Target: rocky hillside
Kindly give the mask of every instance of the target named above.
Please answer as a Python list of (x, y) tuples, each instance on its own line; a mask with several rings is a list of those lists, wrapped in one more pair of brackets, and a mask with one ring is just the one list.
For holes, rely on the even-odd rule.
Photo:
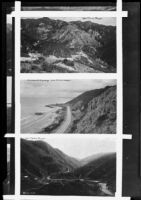
[(28, 59), (28, 63), (22, 60), (22, 72), (32, 72), (36, 71), (41, 72), (41, 71), (52, 72), (60, 71), (67, 72), (116, 72), (116, 28), (112, 26), (106, 26), (97, 24), (90, 21), (75, 21), (67, 22), (59, 20), (55, 20), (48, 18), (41, 18), (37, 19), (22, 19), (21, 41), (22, 43), (21, 49), (22, 57), (30, 57), (29, 53), (40, 54), (39, 58), (37, 55), (37, 60)]
[(116, 133), (116, 86), (107, 86), (107, 87), (100, 89), (92, 90), (84, 93), (67, 103), (71, 107), (72, 113), (72, 124), (70, 127), (68, 131), (74, 133)]

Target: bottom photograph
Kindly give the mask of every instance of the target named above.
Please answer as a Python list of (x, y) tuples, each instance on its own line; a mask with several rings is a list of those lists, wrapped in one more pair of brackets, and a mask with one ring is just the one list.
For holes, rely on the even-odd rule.
[(63, 135), (63, 137), (51, 137), (39, 139), (35, 138), (22, 138), (21, 141), (21, 195), (52, 195), (95, 196), (115, 196), (116, 188), (116, 142), (115, 138), (105, 137), (107, 138), (91, 137), (82, 137), (81, 135), (78, 137), (68, 137)]

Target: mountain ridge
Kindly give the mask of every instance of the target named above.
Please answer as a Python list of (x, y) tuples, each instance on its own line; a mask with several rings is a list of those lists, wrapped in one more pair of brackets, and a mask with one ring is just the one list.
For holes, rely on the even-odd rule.
[(106, 156), (112, 155), (116, 153), (112, 152), (108, 152), (104, 153), (105, 152), (100, 153), (92, 154), (89, 156), (87, 156), (83, 158), (82, 159), (70, 156), (65, 153), (61, 150), (57, 148), (54, 147), (48, 143), (41, 140), (33, 140), (21, 139), (21, 149), (25, 154), (24, 150), (25, 152), (24, 144), (27, 144), (26, 148), (27, 146), (26, 152), (28, 148), (30, 145), (30, 150), (34, 152), (36, 147), (37, 149), (38, 150), (40, 154), (48, 154), (48, 153), (52, 156), (56, 156), (52, 150), (56, 151), (57, 152), (57, 156), (60, 156), (62, 154), (63, 157), (65, 157), (65, 159), (71, 159), (79, 162), (80, 164), (76, 166), (74, 161), (74, 168), (79, 168), (80, 166), (80, 169), (82, 165), (84, 166), (91, 162), (92, 160), (92, 162), (102, 158)]
[[(58, 149), (53, 147), (47, 143), (42, 141), (34, 141), (22, 139), (21, 142), (21, 176), (22, 180), (21, 189), (22, 193), (27, 192), (26, 194), (30, 194), (30, 191), (39, 194), (70, 194), (82, 192), (83, 194), (87, 194), (90, 188), (93, 190), (92, 194), (103, 194), (99, 191), (99, 187), (97, 183), (93, 183), (93, 188), (90, 181), (94, 180), (106, 183), (111, 189), (114, 194), (115, 176), (115, 159), (116, 153), (107, 153), (103, 154), (95, 159), (92, 160), (83, 166), (80, 159), (79, 162), (81, 163), (77, 166), (73, 167), (69, 160), (72, 160), (72, 157), (68, 156), (63, 152), (59, 150), (59, 155), (58, 153)], [(86, 183), (80, 182), (80, 184), (78, 180), (82, 180), (82, 179), (86, 180)], [(76, 187), (81, 188), (79, 192), (77, 190), (75, 193)], [(86, 188), (84, 193), (82, 187), (83, 189), (84, 184)], [(59, 182), (62, 180), (64, 182), (63, 185)], [(60, 158), (60, 152), (62, 156)], [(86, 184), (88, 180), (88, 185)], [(54, 188), (55, 186), (55, 192)]]
[[(22, 55), (32, 53), (38, 53), (42, 54), (42, 58), (44, 58), (44, 62), (40, 63), (40, 70), (48, 70), (52, 67), (55, 70), (62, 68), (62, 60), (57, 61), (60, 56), (63, 59), (72, 59), (72, 65), (67, 64), (64, 68), (68, 69), (67, 66), (71, 67), (73, 71), (86, 70), (95, 71), (110, 72), (114, 72), (116, 68), (116, 58), (115, 60), (116, 52), (116, 40), (115, 33), (116, 35), (116, 30), (114, 26), (107, 26), (91, 22), (92, 21), (84, 22), (76, 21), (66, 22), (61, 20), (57, 20), (48, 18), (40, 18), (36, 19), (22, 19), (22, 25), (21, 38), (22, 44), (21, 51)], [(56, 57), (56, 61), (53, 60), (51, 64), (48, 61), (47, 56), (54, 56)], [(81, 67), (77, 68), (76, 62)], [(81, 51), (84, 55), (79, 55)], [(59, 66), (55, 64), (59, 62)], [(80, 65), (83, 64), (84, 66)]]
[[(32, 158), (32, 162), (28, 159), (27, 161), (31, 166), (30, 170), (32, 171), (33, 164), (36, 169), (34, 170), (37, 170), (41, 168), (44, 174), (45, 173), (53, 173), (62, 170), (63, 172), (67, 168), (73, 169), (74, 168), (78, 165), (75, 158), (73, 161), (73, 158), (68, 156), (60, 151), (55, 150), (51, 145), (42, 141), (33, 141), (21, 139), (21, 144), (22, 152), (21, 152), (25, 159), (30, 157)], [(47, 165), (48, 167), (50, 162), (50, 168), (49, 166), (47, 171), (46, 166)], [(34, 153), (36, 155), (37, 153), (38, 157), (34, 157)], [(30, 154), (28, 157), (27, 153), (28, 153), (30, 152)], [(24, 159), (23, 161), (22, 159), (23, 163), (22, 165), (24, 166)], [(45, 159), (47, 162), (46, 164), (44, 161)], [(37, 162), (39, 164), (36, 166)], [(25, 158), (26, 156), (27, 158)], [(30, 148), (30, 151), (29, 150)]]

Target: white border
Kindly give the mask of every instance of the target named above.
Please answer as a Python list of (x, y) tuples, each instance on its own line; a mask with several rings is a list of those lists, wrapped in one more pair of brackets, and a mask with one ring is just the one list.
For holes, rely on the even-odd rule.
[[(122, 97), (122, 17), (127, 17), (127, 12), (122, 10), (122, 0), (117, 0), (117, 11), (21, 11), (21, 2), (17, 1), (15, 3), (15, 10), (8, 16), (15, 17), (15, 88), (16, 86), (15, 95), (15, 117), (16, 115), (15, 122), (15, 195), (4, 195), (4, 199), (18, 199), (16, 200), (25, 199), (47, 199), (47, 198), (52, 200), (57, 199), (57, 200), (64, 199), (88, 199), (86, 198), (93, 199), (100, 199), (98, 200), (105, 199), (131, 199), (128, 197), (122, 197), (122, 155), (123, 151), (122, 146), (123, 139), (132, 139), (132, 135), (124, 135), (122, 127), (123, 126), (122, 121), (123, 108)], [(117, 122), (118, 126), (117, 127), (117, 135), (97, 134), (89, 134), (85, 135), (79, 134), (74, 135), (79, 137), (95, 137), (115, 137), (117, 146), (117, 158), (116, 179), (117, 189), (115, 197), (97, 197), (91, 196), (93, 197), (63, 196), (43, 196), (33, 195), (35, 196), (29, 195), (20, 195), (20, 184), (21, 186), (20, 179), (20, 138), (25, 137), (38, 137), (42, 138), (49, 137), (56, 137), (58, 134), (52, 134), (47, 136), (44, 134), (20, 134), (20, 80), (25, 80), (29, 79), (36, 80), (43, 79), (56, 80), (54, 79), (61, 80), (65, 78), (66, 79), (85, 79), (89, 78), (94, 79), (117, 79)], [(107, 73), (93, 74), (89, 73), (89, 74), (82, 73), (76, 74), (25, 74), (20, 74), (20, 46), (21, 42), (20, 37), (20, 25), (21, 17), (65, 17), (81, 17), (117, 17), (117, 73), (105, 74)], [(14, 137), (14, 134), (6, 134), (5, 137)], [(62, 137), (64, 135), (58, 135)], [(68, 137), (70, 137), (69, 133)], [(75, 136), (71, 135), (73, 137)]]
[[(34, 18), (35, 17), (65, 17), (63, 18), (68, 17), (74, 18), (80, 16), (78, 17), (118, 17), (118, 12), (116, 11), (21, 11), (18, 16), (26, 18), (26, 17), (30, 17)], [(127, 12), (125, 11), (123, 11), (120, 13), (121, 17), (127, 17)], [(7, 16), (16, 17), (17, 15), (17, 14), (16, 10), (14, 11), (9, 15)], [(79, 12), (79, 15), (78, 14)]]
[(51, 195), (46, 196), (32, 195), (21, 195), (20, 198), (21, 199), (18, 199), (16, 199), (18, 198), (13, 196), (12, 198), (12, 195), (7, 195), (5, 196), (4, 194), (3, 198), (4, 196), (4, 200), (15, 200), (15, 199), (19, 200), (22, 199), (20, 200), (38, 200), (36, 199), (41, 200), (66, 200), (66, 199), (69, 200), (82, 200), (80, 199), (85, 200), (87, 199), (92, 200), (130, 200), (130, 197), (117, 197), (119, 198), (113, 197), (105, 197), (95, 196), (97, 197), (93, 196), (94, 197), (90, 196), (78, 196), (80, 197), (72, 196), (49, 196)]
[[(70, 137), (70, 134), (67, 133), (63, 134), (42, 134), (26, 133), (21, 133), (20, 136), (20, 138), (49, 138), (49, 137), (53, 138), (53, 137), (55, 138), (59, 136), (60, 137)], [(84, 137), (88, 137), (95, 138), (93, 137), (100, 138), (110, 138), (108, 137), (112, 138), (112, 137), (117, 139), (120, 137), (116, 134), (81, 134), (77, 133), (79, 134), (71, 134), (71, 137), (81, 137), (79, 136)], [(130, 134), (122, 134), (122, 140), (125, 139), (131, 140), (132, 139), (132, 135)], [(7, 134), (3, 137), (8, 138), (13, 138), (11, 137), (15, 138), (15, 134)]]
[(105, 73), (88, 73), (90, 74), (86, 73), (57, 73), (59, 74), (55, 73), (43, 74), (44, 73), (39, 74), (35, 73), (30, 73), (24, 74), (26, 73), (22, 74), (21, 72), (20, 76), (20, 80), (66, 80), (68, 79), (73, 80), (77, 79), (75, 80), (88, 79), (117, 79), (118, 76), (117, 73), (109, 73), (111, 74)]
[[(47, 138), (52, 138), (63, 137), (61, 138), (65, 137), (63, 138), (67, 137), (70, 137), (70, 134), (67, 133), (63, 134), (31, 134), (33, 133), (26, 134), (22, 133), (24, 134), (21, 133), (21, 138), (44, 138), (42, 139)], [(88, 137), (92, 139), (93, 138), (115, 138), (116, 140), (120, 137), (116, 134), (71, 134), (71, 138), (88, 138)], [(127, 139), (131, 140), (132, 139), (132, 135), (123, 134), (122, 137), (122, 139)]]

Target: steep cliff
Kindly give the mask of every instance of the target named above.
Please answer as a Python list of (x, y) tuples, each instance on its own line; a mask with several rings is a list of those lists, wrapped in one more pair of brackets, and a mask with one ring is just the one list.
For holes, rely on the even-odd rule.
[(72, 114), (72, 124), (69, 130), (69, 132), (78, 133), (116, 133), (116, 86), (107, 86), (107, 87), (100, 89), (90, 91), (86, 92), (69, 102), (67, 103), (71, 106)]

